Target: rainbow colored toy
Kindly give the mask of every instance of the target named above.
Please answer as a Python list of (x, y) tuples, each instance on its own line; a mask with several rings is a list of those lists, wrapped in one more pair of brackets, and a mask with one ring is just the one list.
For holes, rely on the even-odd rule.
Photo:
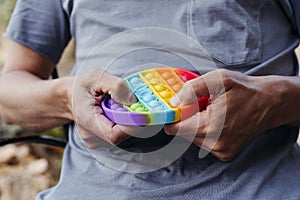
[(133, 74), (124, 78), (129, 87), (137, 97), (139, 101), (129, 106), (119, 104), (107, 95), (102, 102), (102, 107), (105, 115), (114, 123), (126, 125), (151, 125), (166, 124), (180, 121), (189, 117), (199, 110), (203, 110), (207, 106), (208, 100), (208, 96), (201, 97), (196, 104), (189, 105), (182, 107), (173, 107), (170, 103), (170, 98), (174, 96), (183, 86), (185, 82), (198, 77), (199, 75), (189, 71), (177, 68), (157, 68), (153, 69), (150, 69)]

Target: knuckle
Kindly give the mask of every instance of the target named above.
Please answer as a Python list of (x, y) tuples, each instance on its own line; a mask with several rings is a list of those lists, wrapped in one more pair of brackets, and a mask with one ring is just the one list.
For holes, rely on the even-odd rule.
[(229, 71), (225, 69), (218, 69), (217, 72), (219, 73), (222, 78), (224, 78), (228, 77), (228, 75)]
[(80, 138), (85, 141), (87, 141), (89, 138), (90, 137), (86, 134), (78, 133), (80, 134)]
[(233, 158), (233, 156), (231, 154), (223, 152), (219, 152), (213, 151), (213, 155), (221, 161), (224, 162), (228, 162), (232, 160)]
[(88, 142), (85, 143), (86, 145), (89, 149), (93, 149), (94, 147), (94, 145), (92, 143)]
[(185, 81), (183, 88), (188, 88), (192, 87), (193, 84), (192, 81), (187, 81), (186, 83)]
[(222, 161), (224, 162), (228, 162), (232, 161), (235, 156), (234, 154), (230, 153), (223, 153), (219, 155), (221, 156), (217, 157)]
[(230, 78), (229, 71), (224, 69), (219, 69), (217, 70), (220, 75), (221, 78), (226, 89), (230, 84), (231, 86), (232, 79)]
[(218, 140), (214, 146), (213, 148), (215, 151), (222, 152), (224, 148), (224, 142), (223, 142), (219, 140)]
[(190, 103), (196, 101), (197, 101), (198, 97), (197, 99), (196, 88), (196, 83), (193, 81), (189, 81), (185, 83), (180, 91), (177, 95), (179, 98), (179, 100), (182, 100), (186, 102), (186, 103)]
[(208, 135), (209, 134), (208, 130), (209, 132), (208, 127), (209, 126), (202, 125), (200, 121), (198, 127), (198, 133), (202, 133), (204, 135)]
[(119, 135), (113, 135), (111, 134), (107, 136), (107, 138), (108, 142), (109, 142), (114, 145), (116, 145), (120, 143), (121, 139)]
[(123, 98), (127, 96), (126, 95), (131, 91), (127, 90), (127, 86), (124, 80), (123, 80), (119, 78), (118, 78), (114, 81), (115, 83), (113, 87), (111, 92), (113, 96), (116, 99), (114, 100), (120, 101), (121, 99), (119, 98)]
[(223, 153), (228, 152), (229, 150), (228, 145), (229, 147), (228, 140), (226, 140), (226, 137), (221, 134), (217, 140), (213, 148), (215, 151)]
[(176, 130), (176, 126), (174, 125), (169, 125), (164, 127), (165, 132), (169, 135), (171, 135), (177, 132)]
[(192, 81), (188, 81), (184, 84), (183, 89), (187, 91), (190, 91), (194, 90), (195, 84), (195, 80), (190, 80)]
[(219, 69), (218, 72), (219, 73), (222, 80), (225, 88), (227, 88), (231, 85), (233, 80), (232, 79), (230, 75), (229, 74), (230, 72), (228, 70), (224, 69)]
[(125, 87), (125, 81), (120, 78), (116, 78), (115, 83), (115, 89), (120, 90)]
[(80, 138), (86, 142), (86, 141), (90, 140), (91, 136), (92, 138), (91, 134), (92, 133), (90, 133), (85, 129), (81, 127), (78, 127), (78, 132), (80, 136)]
[(224, 75), (226, 75), (228, 70), (224, 69), (217, 69), (218, 73), (219, 73), (223, 76)]
[(220, 160), (224, 162), (228, 162), (233, 160), (237, 155), (238, 153), (235, 149), (229, 148), (226, 147), (224, 142), (223, 144), (221, 143), (219, 147), (213, 149), (213, 151), (216, 157)]
[(199, 111), (196, 115), (197, 118), (201, 120), (198, 120), (197, 130), (198, 130), (197, 132), (201, 135), (205, 136), (210, 135), (212, 135), (212, 131), (210, 125), (209, 127), (209, 123), (208, 125), (206, 120), (206, 124), (205, 122), (202, 122), (207, 119), (203, 119), (203, 114), (202, 116), (200, 112)]

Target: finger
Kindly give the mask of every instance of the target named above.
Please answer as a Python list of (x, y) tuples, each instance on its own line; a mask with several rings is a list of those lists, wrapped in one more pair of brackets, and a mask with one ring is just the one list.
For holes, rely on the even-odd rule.
[(208, 153), (211, 153), (215, 156), (220, 159), (226, 159), (223, 157), (227, 154), (225, 154), (226, 150), (221, 149), (217, 149), (219, 144), (218, 145), (218, 140), (217, 138), (213, 138), (201, 137), (192, 138), (188, 136), (184, 136), (185, 139), (192, 142), (193, 143), (197, 146), (201, 148), (201, 150), (199, 152), (200, 159), (201, 158), (205, 157)]
[(92, 121), (90, 121), (89, 125), (89, 129), (88, 131), (92, 133), (106, 141), (114, 145), (116, 145), (129, 138), (131, 136), (124, 132), (118, 127), (114, 124), (108, 119), (104, 116), (100, 114), (101, 115), (96, 115)]
[[(94, 127), (93, 125), (91, 131), (100, 137), (112, 144), (116, 145), (122, 142), (130, 137), (125, 131), (130, 132), (130, 128), (125, 129), (125, 128), (122, 130), (120, 127), (112, 122), (103, 115), (101, 114), (96, 114), (95, 123)], [(126, 130), (124, 131), (123, 131), (124, 129)]]
[(123, 132), (130, 136), (134, 136), (138, 133), (141, 132), (144, 128), (145, 127), (135, 126), (131, 126), (119, 125), (118, 123), (117, 127)]
[(223, 76), (220, 70), (215, 70), (195, 79), (189, 81), (185, 83), (183, 87), (175, 96), (171, 98), (171, 104), (176, 107), (191, 104), (197, 102), (200, 97), (204, 96), (213, 95), (215, 96), (220, 94), (224, 92), (224, 86), (222, 76)]
[[(238, 152), (240, 152), (241, 148), (237, 149), (231, 149), (230, 147), (226, 146), (217, 138), (197, 138), (192, 142), (196, 145), (201, 148), (207, 150), (205, 151), (209, 152), (217, 158), (222, 161), (227, 162), (233, 159), (237, 156)], [(205, 154), (203, 155), (201, 155), (199, 151), (199, 154), (200, 158), (203, 158), (203, 156), (208, 155), (203, 152), (201, 152)]]
[(122, 79), (111, 74), (107, 72), (104, 72), (100, 75), (96, 90), (97, 92), (101, 92), (110, 94), (112, 98), (118, 102), (119, 103), (129, 105), (134, 103), (137, 101), (135, 96), (129, 88), (125, 81)]
[(102, 113), (102, 109), (99, 107), (95, 107), (94, 111), (96, 111), (91, 116), (91, 117), (85, 119), (89, 122), (88, 123), (88, 127), (80, 125), (83, 124), (87, 124), (87, 123), (82, 121), (78, 121), (78, 130), (80, 134), (81, 139), (83, 139), (86, 144), (88, 148), (107, 147), (110, 145), (116, 145), (120, 143), (130, 137), (130, 135), (126, 134), (126, 131), (129, 132), (130, 129), (127, 129), (124, 131), (116, 127), (116, 125), (114, 124), (104, 116), (100, 113)]
[(171, 124), (165, 125), (164, 129), (167, 134), (170, 135), (175, 135), (177, 134), (183, 136), (195, 137), (198, 136), (205, 136), (207, 132), (206, 130), (206, 126), (207, 128), (210, 117), (207, 115), (209, 115), (207, 111), (202, 111), (204, 112), (198, 112), (194, 115), (186, 120)]
[(140, 130), (143, 128), (141, 127), (135, 126), (131, 126), (119, 125), (115, 124), (108, 119), (103, 115), (103, 111), (100, 107), (96, 107), (95, 110), (96, 114), (100, 114), (99, 119), (98, 126), (99, 128), (104, 127), (102, 130), (104, 131), (105, 136), (111, 144), (118, 144), (122, 142), (132, 136)]
[(84, 129), (79, 126), (77, 126), (79, 134), (80, 134), (80, 138), (85, 142), (86, 146), (90, 149), (94, 149), (100, 147), (106, 147), (108, 143), (104, 140), (101, 138), (97, 136), (89, 131)]
[(213, 151), (220, 151), (216, 148), (218, 144), (218, 138), (212, 137), (196, 137), (195, 139), (194, 137), (193, 143), (197, 145), (197, 146), (206, 150), (210, 152)]
[(197, 146), (209, 152), (213, 151), (213, 148), (216, 142), (216, 139), (212, 138), (204, 137), (206, 136), (202, 136), (196, 135), (198, 136), (194, 137), (190, 135), (180, 135), (180, 136), (193, 143)]

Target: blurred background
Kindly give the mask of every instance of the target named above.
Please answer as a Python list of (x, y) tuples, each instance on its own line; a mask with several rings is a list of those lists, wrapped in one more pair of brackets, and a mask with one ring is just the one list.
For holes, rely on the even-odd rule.
[[(58, 182), (60, 172), (63, 149), (37, 144), (18, 144), (14, 145), (7, 145), (3, 147), (0, 147), (0, 200), (33, 200), (37, 193), (54, 185)], [(7, 47), (7, 40), (2, 36), (5, 30), (14, 7), (16, 0), (0, 0), (0, 73), (4, 64), (5, 56), (5, 51)], [(58, 137), (64, 137), (62, 126), (54, 129), (42, 132), (36, 132), (28, 130), (25, 130), (15, 125), (7, 125), (0, 119), (0, 138), (7, 137), (37, 135), (37, 134), (48, 135)], [(68, 75), (74, 63), (74, 42), (72, 41), (67, 48), (58, 66), (59, 76), (64, 76)]]
[[(32, 200), (39, 191), (44, 190), (56, 184), (60, 174), (61, 161), (63, 149), (51, 147), (43, 145), (33, 144), (18, 144), (16, 145), (7, 145), (3, 147), (0, 147), (0, 200)], [(4, 64), (5, 56), (5, 50), (7, 47), (7, 40), (2, 36), (5, 30), (14, 7), (16, 0), (0, 0), (0, 73)], [(30, 135), (40, 134), (58, 137), (63, 137), (63, 130), (61, 126), (54, 129), (38, 133), (29, 130), (25, 130), (15, 125), (7, 125), (0, 119), (0, 138), (6, 137)], [(68, 75), (74, 63), (74, 42), (72, 41), (68, 46), (63, 55), (61, 60), (57, 66), (60, 76), (64, 76)], [(300, 47), (297, 52), (300, 57)], [(299, 145), (300, 143), (300, 139), (298, 139)]]

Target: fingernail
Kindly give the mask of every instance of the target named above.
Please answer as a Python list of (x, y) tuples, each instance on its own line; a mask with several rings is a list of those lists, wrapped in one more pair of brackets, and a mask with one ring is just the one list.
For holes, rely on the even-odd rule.
[(179, 106), (180, 104), (177, 96), (173, 96), (170, 100), (171, 105), (175, 107)]
[(164, 130), (164, 132), (168, 135), (170, 135), (169, 128), (168, 129), (165, 125)]
[(137, 102), (137, 97), (136, 99), (135, 94), (134, 96), (133, 94), (129, 96), (128, 103), (129, 105), (134, 103)]

